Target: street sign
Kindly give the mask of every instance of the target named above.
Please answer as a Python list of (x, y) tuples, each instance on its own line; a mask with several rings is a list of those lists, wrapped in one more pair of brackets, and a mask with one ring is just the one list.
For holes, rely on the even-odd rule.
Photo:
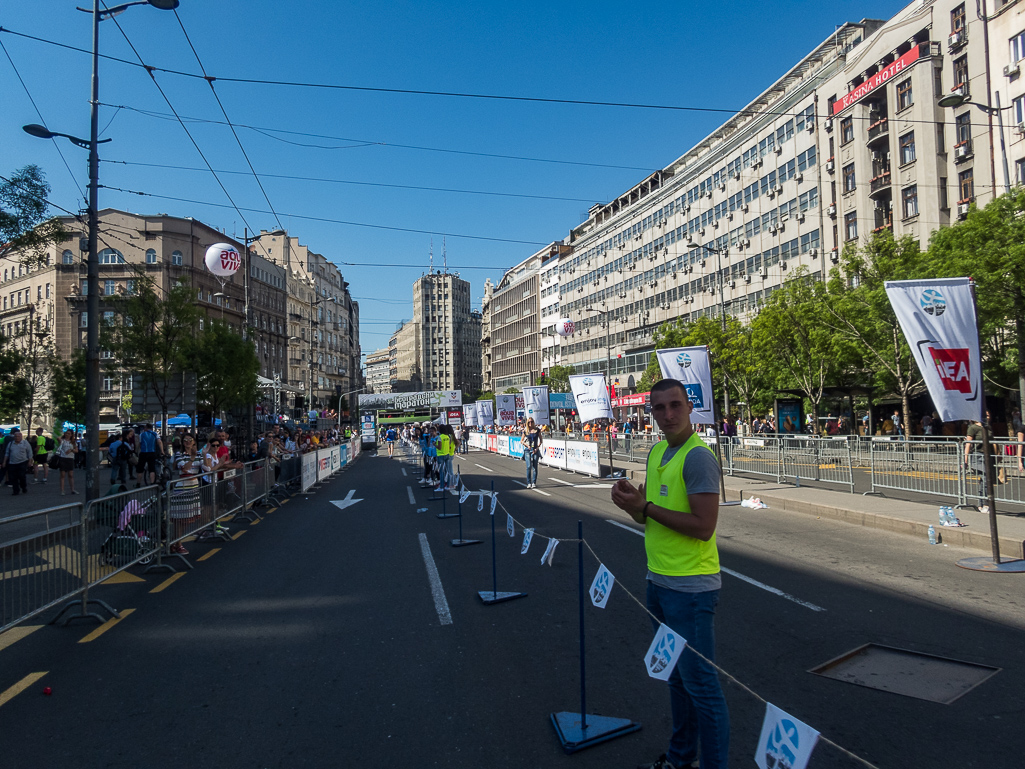
[[(184, 372), (144, 385), (142, 374), (132, 374), (131, 395), (131, 406), (133, 413), (141, 414), (160, 415), (165, 408), (168, 414), (187, 413), (196, 413), (197, 387), (196, 374), (192, 372)], [(158, 393), (162, 395), (165, 403), (161, 403)]]

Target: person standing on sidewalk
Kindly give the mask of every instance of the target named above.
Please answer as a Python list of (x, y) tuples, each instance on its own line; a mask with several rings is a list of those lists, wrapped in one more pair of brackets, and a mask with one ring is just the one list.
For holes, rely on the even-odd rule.
[(68, 429), (62, 436), (57, 450), (59, 461), (59, 479), (61, 495), (65, 495), (65, 481), (70, 489), (66, 492), (74, 495), (78, 494), (74, 487), (74, 478), (75, 456), (78, 452), (74, 431)]
[[(33, 483), (48, 482), (49, 465), (47, 463), (49, 452), (54, 449), (53, 439), (43, 436), (43, 428), (36, 428), (36, 434), (32, 439), (32, 444), (34, 456), (34, 467), (33, 471), (34, 477)], [(40, 469), (43, 473), (43, 478), (40, 482)]]
[[(990, 510), (988, 500), (989, 496), (983, 450), (983, 436), (987, 429), (980, 421), (974, 421), (968, 426), (964, 446), (964, 466), (977, 474), (978, 486), (979, 511), (987, 515)], [(986, 418), (989, 422), (989, 413), (987, 409)], [(988, 461), (993, 465), (993, 460), (991, 456)]]
[(162, 441), (150, 424), (146, 422), (139, 437), (139, 444), (140, 450), (137, 470), (141, 473), (141, 477), (136, 484), (137, 489), (143, 484), (149, 485), (156, 482), (157, 474), (157, 465), (158, 455), (162, 458), (164, 449)]
[(536, 487), (539, 460), (542, 441), (542, 435), (533, 418), (528, 418), (522, 437), (522, 444), (523, 454), (526, 465), (526, 480), (528, 489)]
[(27, 493), (27, 483), (26, 479), (33, 453), (32, 448), (28, 442), (24, 440), (20, 430), (15, 430), (13, 439), (7, 446), (3, 460), (3, 465), (7, 472), (8, 481), (12, 488), (14, 496), (23, 493)]
[(125, 484), (128, 470), (128, 458), (131, 452), (130, 446), (123, 440), (123, 436), (119, 436), (110, 445), (108, 449), (108, 457), (111, 469), (110, 480), (111, 485), (116, 483)]
[(647, 603), (656, 631), (661, 622), (687, 639), (687, 645), (669, 679), (673, 729), (667, 752), (648, 765), (648, 769), (679, 769), (692, 766), (698, 757), (699, 743), (702, 769), (727, 769), (730, 725), (728, 709), (715, 668), (704, 660), (715, 662), (714, 617), (722, 582), (715, 536), (719, 506), (718, 496), (720, 469), (712, 453), (691, 426), (692, 406), (682, 382), (665, 378), (651, 388), (652, 415), (665, 437), (649, 452), (645, 482), (639, 489), (623, 478), (612, 487), (612, 502), (644, 526), (648, 569)]

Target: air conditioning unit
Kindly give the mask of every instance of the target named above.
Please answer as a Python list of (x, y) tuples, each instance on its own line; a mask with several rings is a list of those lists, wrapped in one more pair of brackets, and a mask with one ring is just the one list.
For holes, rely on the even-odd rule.
[(764, 280), (768, 278), (768, 274), (767, 269), (763, 268), (759, 273), (759, 277)]
[(781, 270), (785, 270), (787, 265), (785, 261), (784, 260), (780, 260), (778, 264), (778, 266)]
[(718, 229), (719, 227), (719, 220), (717, 220), (712, 223), (712, 228), (714, 229)]
[(961, 31), (957, 31), (950, 34), (948, 38), (948, 45), (951, 47), (955, 47), (959, 45), (963, 42), (964, 36)]
[(746, 247), (750, 245), (750, 239), (745, 237), (746, 238), (741, 239), (740, 244)]
[(964, 158), (968, 156), (969, 152), (969, 146), (968, 143), (955, 146), (954, 150), (954, 154), (955, 158)]
[(726, 183), (722, 181), (719, 186), (720, 191), (723, 192), (726, 190)]
[(805, 215), (803, 212), (799, 212), (796, 217), (798, 222), (804, 222), (805, 220)]
[(636, 242), (637, 241), (641, 241), (642, 239), (642, 234), (638, 233), (635, 237)]
[(833, 122), (831, 118), (827, 118), (824, 122), (824, 127), (826, 131), (831, 131), (833, 126)]
[(1011, 129), (1016, 133), (1019, 135), (1025, 135), (1025, 123), (1019, 123)]
[(810, 257), (817, 257), (818, 253), (818, 249), (816, 248), (811, 248), (808, 253)]
[(734, 171), (733, 176), (734, 180), (739, 180), (741, 175), (740, 171), (738, 171), (740, 170)]
[(767, 194), (770, 199), (774, 197), (776, 193), (774, 188), (773, 188), (769, 190)]
[(783, 148), (781, 145), (777, 145), (774, 150), (776, 155), (781, 155), (783, 150)]
[(734, 213), (733, 212), (729, 212), (727, 216), (727, 220), (732, 221), (734, 217)]
[(741, 206), (741, 211), (746, 214), (749, 210), (749, 204), (746, 203)]
[(735, 289), (736, 287), (736, 281), (734, 280), (730, 280), (729, 283), (729, 288), (731, 289)]
[(686, 298), (686, 302), (689, 304), (693, 304), (694, 300), (694, 298), (693, 296), (689, 296)]
[(706, 197), (708, 198), (712, 198), (712, 192), (711, 190), (707, 190), (705, 194)]
[(701, 259), (700, 262), (700, 266), (701, 268), (705, 268), (706, 264), (706, 260), (705, 259)]
[(762, 166), (763, 162), (761, 158), (756, 158), (752, 164), (752, 167), (755, 168)]
[(777, 194), (781, 194), (783, 190), (782, 185), (777, 184), (775, 188), (774, 187), (774, 192)]
[(839, 255), (838, 250), (835, 248), (830, 251), (830, 259), (832, 263), (837, 264), (839, 261)]
[(746, 274), (743, 276), (746, 284), (751, 282), (751, 276), (747, 274)]
[(701, 227), (700, 229), (699, 227), (698, 233), (700, 236), (704, 236), (705, 234), (705, 227)]
[(813, 121), (808, 121), (806, 124), (806, 130), (810, 133), (814, 131), (814, 129), (815, 125)]
[(660, 225), (661, 226), (665, 226), (668, 222), (668, 220), (666, 219), (662, 219)]
[(742, 241), (737, 243), (736, 247), (738, 251), (743, 251), (744, 249), (744, 245)]
[(769, 226), (768, 230), (770, 234), (776, 234), (778, 231), (778, 225), (774, 224), (773, 224)]
[(626, 298), (626, 293), (624, 292), (622, 292), (618, 294), (619, 299), (620, 298)]
[(795, 177), (796, 182), (798, 183), (802, 183), (803, 181), (803, 173), (798, 173)]
[(713, 295), (717, 292), (714, 286), (709, 286), (708, 290), (707, 288), (707, 293), (711, 295)]
[(836, 204), (830, 204), (827, 209), (827, 214), (831, 217), (835, 217), (837, 212), (836, 208)]
[(970, 203), (959, 203), (957, 206), (957, 214), (959, 217), (963, 217), (967, 215), (969, 209)]
[(1015, 63), (1006, 65), (1003, 68), (1003, 75), (1006, 77), (1014, 77), (1020, 75), (1020, 68), (1019, 63)]
[(835, 169), (835, 164), (833, 160), (828, 160), (826, 163), (826, 171), (829, 173), (833, 173)]

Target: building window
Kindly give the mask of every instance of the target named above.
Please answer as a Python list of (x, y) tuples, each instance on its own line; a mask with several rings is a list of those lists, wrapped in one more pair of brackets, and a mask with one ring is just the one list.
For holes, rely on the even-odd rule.
[(102, 319), (103, 325), (108, 326), (114, 326), (114, 311), (104, 311), (102, 314)]
[(967, 55), (959, 58), (954, 61), (954, 88), (967, 84), (969, 80), (968, 65), (968, 58)]
[(1023, 32), (1010, 39), (1010, 59), (1012, 63), (1016, 63), (1024, 58), (1025, 58), (1025, 32)]
[(105, 392), (109, 392), (113, 391), (114, 387), (114, 376), (104, 376), (102, 380), (102, 390)]
[(906, 219), (918, 215), (917, 185), (912, 185), (902, 190), (902, 195), (903, 217)]
[(68, 250), (64, 250), (62, 253), (62, 263), (66, 265), (71, 265), (74, 261), (74, 257), (72, 251)]
[(955, 7), (951, 12), (951, 33), (962, 31), (966, 28), (966, 17), (965, 4), (963, 3)]
[(911, 79), (907, 78), (896, 86), (897, 106), (898, 111), (912, 106), (913, 102)]
[(113, 280), (105, 280), (103, 286), (103, 294), (109, 296), (115, 294), (116, 290), (116, 282)]
[(99, 254), (99, 264), (123, 264), (125, 261), (123, 255), (115, 249), (103, 249)]
[(1015, 122), (1019, 124), (1025, 121), (1025, 95), (1012, 99), (1012, 104), (1014, 108), (1014, 114)]
[(840, 130), (841, 144), (846, 144), (854, 139), (853, 116), (848, 116), (840, 120)]
[(172, 265), (177, 266), (183, 266), (183, 256), (182, 252), (175, 250), (172, 254)]
[(901, 165), (905, 165), (915, 160), (915, 149), (914, 132), (911, 131), (899, 137), (900, 161)]
[(844, 215), (845, 239), (849, 241), (857, 239), (858, 235), (857, 226), (857, 213), (853, 211)]
[(88, 313), (84, 311), (80, 313), (80, 327), (85, 329), (88, 325)]
[(968, 111), (955, 117), (955, 146), (969, 141), (971, 137), (971, 116)]
[(126, 291), (128, 295), (135, 295), (136, 280), (128, 280), (126, 283)]
[(843, 192), (846, 193), (854, 192), (856, 188), (855, 173), (855, 167), (854, 162), (843, 167)]
[(958, 174), (959, 194), (959, 202), (967, 202), (973, 199), (974, 192), (973, 169), (970, 168)]
[(147, 264), (156, 264), (157, 260), (157, 252), (153, 249), (147, 249), (145, 256), (145, 260)]
[(1017, 160), (1015, 163), (1015, 177), (1018, 184), (1025, 184), (1025, 160)]

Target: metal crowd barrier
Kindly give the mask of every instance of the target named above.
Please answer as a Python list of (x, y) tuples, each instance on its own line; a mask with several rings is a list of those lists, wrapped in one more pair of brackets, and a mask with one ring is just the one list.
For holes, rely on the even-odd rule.
[[(991, 445), (994, 456), (995, 481), (994, 494), (997, 502), (1025, 505), (1025, 471), (1021, 468), (1025, 459), (1025, 445), (1011, 440), (993, 440)], [(969, 486), (976, 485), (971, 491), (976, 493), (981, 487), (978, 476), (983, 469), (981, 462), (970, 463), (966, 471)], [(1023, 456), (1019, 456), (1020, 450)]]
[(806, 436), (792, 436), (779, 439), (781, 481), (788, 482), (792, 479), (795, 484), (799, 485), (801, 479), (818, 481), (847, 486), (853, 494), (854, 482), (850, 444), (845, 438), (833, 438)]
[(772, 478), (779, 483), (782, 479), (783, 471), (781, 464), (780, 449), (780, 438), (759, 436), (759, 437), (729, 439), (721, 440), (720, 445), (724, 472), (730, 475), (738, 472)]
[(872, 441), (870, 445), (870, 465), (871, 493), (884, 489), (918, 492), (956, 499), (958, 504), (965, 504), (966, 482), (962, 458), (963, 446), (960, 442), (947, 440), (933, 441), (917, 440), (913, 441), (895, 440), (891, 441)]

